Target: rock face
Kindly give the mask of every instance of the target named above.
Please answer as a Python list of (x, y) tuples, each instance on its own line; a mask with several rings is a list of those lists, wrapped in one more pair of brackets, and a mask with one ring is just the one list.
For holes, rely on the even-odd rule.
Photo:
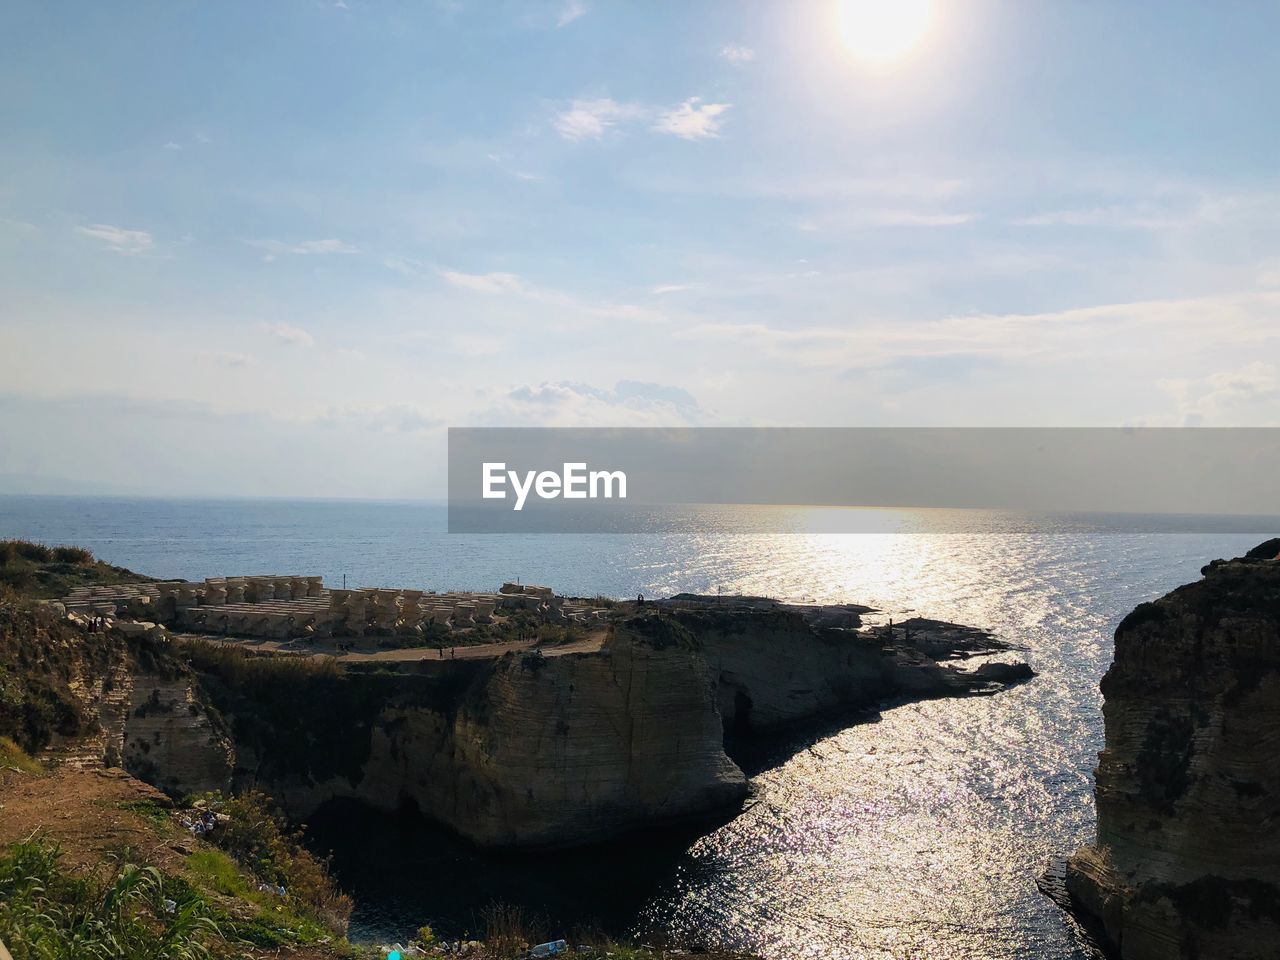
[(305, 817), (327, 799), (355, 798), (387, 810), (408, 804), (474, 842), (494, 846), (550, 846), (589, 842), (643, 826), (733, 809), (748, 793), (747, 779), (724, 751), (725, 727), (746, 731), (811, 717), (842, 707), (867, 706), (895, 694), (933, 696), (991, 687), (991, 678), (952, 670), (907, 647), (889, 647), (881, 634), (814, 626), (799, 611), (685, 609), (642, 614), (619, 620), (600, 651), (547, 655), (513, 652), (495, 661), (424, 660), (381, 672), (341, 670), (311, 661), (245, 660), (219, 655), (195, 664), (207, 692), (234, 729), (239, 782), (265, 788), (296, 817)]
[[(414, 675), (350, 672), (312, 678), (323, 691), (305, 701), (339, 706), (331, 723), (300, 702), (286, 714), (261, 715), (260, 704), (275, 699), (270, 662), (254, 666), (264, 676), (233, 684), (211, 675), (205, 685), (233, 719), (242, 775), (270, 791), (293, 816), (305, 816), (326, 800), (349, 796), (388, 810), (408, 803), (476, 843), (491, 846), (555, 846), (603, 838), (634, 827), (709, 814), (741, 802), (748, 792), (745, 775), (724, 753), (722, 727), (708, 666), (687, 635), (656, 636), (623, 628), (600, 652), (546, 657), (531, 653), (509, 654), (494, 662), (423, 661)], [(294, 685), (309, 682), (292, 670)]]
[(197, 697), (190, 676), (140, 673), (128, 676), (129, 709), (119, 726), (107, 726), (109, 734), (117, 733), (122, 766), (130, 773), (174, 795), (180, 796), (230, 789), (235, 753), (228, 739), (217, 729)]
[(1097, 770), (1097, 844), (1078, 851), (1067, 863), (1066, 885), (1075, 909), (1103, 930), (1111, 951), (1124, 960), (1258, 960), (1280, 956), (1280, 561), (1280, 540), (1272, 540), (1235, 561), (1216, 561), (1204, 569), (1204, 578), (1134, 610), (1116, 629), (1114, 662), (1103, 680), (1106, 741)]
[[(392, 785), (424, 810), (472, 840), (485, 845), (548, 845), (595, 840), (643, 823), (659, 823), (708, 813), (742, 801), (747, 793), (746, 777), (724, 753), (713, 687), (705, 662), (686, 640), (664, 645), (624, 631), (601, 653), (563, 657), (514, 655), (503, 658), (466, 698), (449, 726), (406, 717), (415, 729), (413, 750), (387, 726), (378, 731), (366, 776)], [(424, 755), (440, 759), (426, 768), (419, 761)], [(384, 792), (383, 805), (394, 798)]]

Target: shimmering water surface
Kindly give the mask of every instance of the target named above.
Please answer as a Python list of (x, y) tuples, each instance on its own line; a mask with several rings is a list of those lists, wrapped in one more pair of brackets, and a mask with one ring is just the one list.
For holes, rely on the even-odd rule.
[(452, 935), (477, 929), (478, 909), (491, 900), (520, 904), (556, 931), (597, 923), (614, 934), (689, 939), (753, 950), (768, 958), (1063, 958), (1083, 956), (1058, 911), (1036, 892), (1035, 879), (1050, 861), (1091, 838), (1092, 769), (1103, 738), (1098, 682), (1110, 660), (1113, 627), (1133, 606), (1194, 578), (1209, 559), (1240, 554), (1276, 530), (1228, 534), (1112, 534), (1092, 526), (1044, 524), (1042, 532), (726, 536), (707, 529), (693, 536), (449, 537), (438, 505), (0, 498), (0, 535), (84, 544), (105, 559), (150, 574), (191, 578), (257, 572), (321, 573), (332, 583), (490, 589), (515, 576), (578, 595), (661, 595), (681, 591), (757, 593), (786, 598), (868, 603), (897, 618), (910, 613), (980, 625), (1026, 647), (1039, 678), (995, 697), (925, 702), (886, 709), (877, 720), (759, 743), (741, 760), (753, 775), (758, 801), (730, 822), (586, 852), (529, 859), (480, 856), (419, 823), (374, 816), (350, 807), (331, 810), (317, 823), (316, 842), (335, 851), (337, 868), (358, 899), (353, 935), (377, 940), (402, 939), (424, 922)]

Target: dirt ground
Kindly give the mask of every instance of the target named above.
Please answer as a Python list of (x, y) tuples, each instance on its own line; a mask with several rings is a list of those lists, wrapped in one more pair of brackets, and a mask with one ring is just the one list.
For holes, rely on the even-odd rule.
[[(470, 645), (444, 648), (442, 656), (435, 647), (368, 651), (358, 650), (339, 652), (336, 640), (318, 641), (304, 646), (295, 641), (285, 641), (244, 638), (226, 638), (213, 635), (179, 633), (176, 637), (230, 645), (250, 651), (297, 653), (314, 656), (329, 656), (343, 663), (382, 662), (414, 662), (422, 660), (453, 659), (495, 659), (509, 652), (533, 650), (537, 644), (532, 640)], [(608, 634), (608, 627), (603, 625), (594, 629), (585, 637), (560, 644), (542, 646), (543, 654), (549, 657), (594, 652), (600, 650)]]

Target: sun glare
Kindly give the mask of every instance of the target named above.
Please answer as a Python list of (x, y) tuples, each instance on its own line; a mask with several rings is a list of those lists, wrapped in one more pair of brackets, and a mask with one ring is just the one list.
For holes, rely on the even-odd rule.
[(840, 33), (850, 52), (859, 60), (872, 65), (887, 65), (906, 56), (919, 45), (929, 31), (934, 17), (934, 0), (837, 0), (837, 12)]

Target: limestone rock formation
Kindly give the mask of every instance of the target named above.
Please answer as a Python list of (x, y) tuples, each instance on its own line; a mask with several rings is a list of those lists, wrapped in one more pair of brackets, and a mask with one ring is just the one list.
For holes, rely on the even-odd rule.
[(235, 754), (230, 742), (215, 725), (197, 696), (190, 676), (139, 673), (128, 675), (129, 709), (118, 729), (121, 764), (127, 771), (173, 795), (182, 796), (230, 789)]
[(559, 657), (522, 654), (505, 656), (465, 699), (451, 726), (449, 761), (445, 769), (420, 770), (417, 751), (395, 750), (393, 743), (378, 744), (370, 763), (371, 773), (398, 756), (403, 786), (424, 811), (483, 845), (543, 845), (590, 841), (645, 823), (658, 823), (718, 811), (743, 800), (748, 792), (745, 776), (723, 751), (723, 736), (707, 666), (691, 643), (664, 649), (645, 637), (622, 632), (599, 654)]
[(1280, 956), (1280, 561), (1280, 540), (1271, 540), (1235, 561), (1216, 561), (1203, 569), (1204, 578), (1134, 610), (1116, 629), (1114, 662), (1103, 680), (1106, 741), (1097, 770), (1097, 843), (1078, 851), (1067, 863), (1066, 885), (1076, 910), (1099, 927), (1114, 954), (1124, 960), (1258, 960)]
[(867, 707), (895, 695), (929, 696), (990, 691), (996, 684), (989, 676), (955, 670), (880, 632), (812, 626), (804, 612), (774, 609), (709, 610), (696, 607), (639, 613), (613, 621), (611, 635), (599, 650), (556, 653), (512, 652), (495, 661), (424, 659), (396, 670), (342, 670), (312, 661), (241, 660), (218, 655), (196, 665), (205, 688), (234, 731), (240, 781), (267, 789), (296, 817), (305, 817), (330, 798), (355, 798), (386, 810), (409, 804), (476, 843), (498, 846), (555, 846), (592, 841), (644, 826), (735, 809), (748, 792), (746, 778), (725, 752), (725, 727), (749, 731), (849, 707)]

